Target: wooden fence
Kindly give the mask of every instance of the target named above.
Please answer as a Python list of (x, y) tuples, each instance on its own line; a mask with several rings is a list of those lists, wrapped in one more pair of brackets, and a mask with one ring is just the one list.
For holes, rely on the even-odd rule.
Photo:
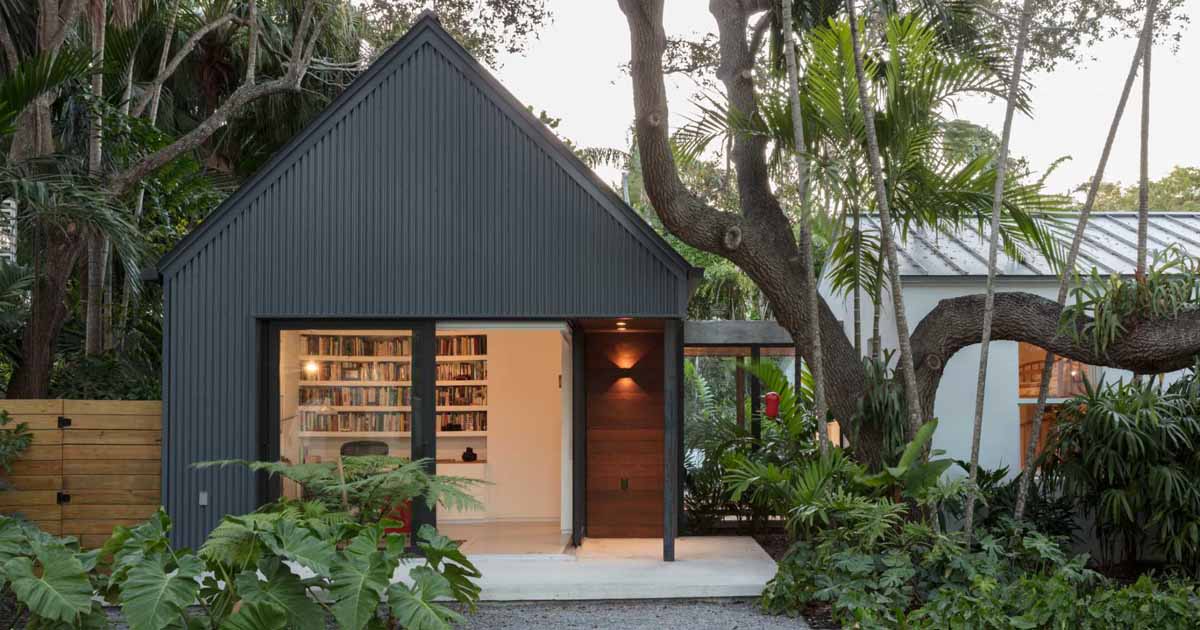
[(77, 536), (86, 547), (100, 546), (115, 526), (138, 523), (154, 513), (161, 502), (161, 401), (25, 400), (0, 400), (0, 409), (6, 410), (16, 422), (26, 422), (34, 435), (32, 445), (15, 463), (11, 474), (4, 476), (12, 488), (0, 492), (0, 513), (19, 513), (50, 533)]

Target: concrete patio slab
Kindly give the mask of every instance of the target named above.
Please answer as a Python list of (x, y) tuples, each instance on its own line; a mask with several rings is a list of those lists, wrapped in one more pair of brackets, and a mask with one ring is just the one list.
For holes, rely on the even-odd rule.
[(572, 557), (554, 556), (473, 556), (472, 560), (482, 572), (482, 600), (489, 601), (642, 599), (757, 597), (775, 573), (776, 563), (751, 537), (683, 537), (676, 540), (676, 562), (662, 562), (662, 539), (586, 539)]

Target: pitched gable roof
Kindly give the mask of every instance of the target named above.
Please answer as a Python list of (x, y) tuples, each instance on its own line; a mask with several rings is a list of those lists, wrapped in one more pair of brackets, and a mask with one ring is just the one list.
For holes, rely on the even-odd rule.
[(686, 283), (695, 281), (701, 269), (693, 267), (543, 124), (536, 118), (444, 29), (432, 11), (425, 11), (418, 18), (411, 29), (381, 55), (324, 110), (196, 228), (158, 261), (154, 275), (160, 278), (187, 261), (221, 228), (233, 220), (322, 134), (339, 121), (398, 66), (426, 44), (431, 45), (455, 65), (461, 73), (530, 138), (599, 205), (658, 260)]

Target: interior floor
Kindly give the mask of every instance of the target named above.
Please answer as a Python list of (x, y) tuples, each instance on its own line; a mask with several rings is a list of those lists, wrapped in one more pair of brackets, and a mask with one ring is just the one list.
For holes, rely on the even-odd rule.
[(438, 524), (438, 532), (460, 542), (462, 551), (469, 556), (480, 555), (560, 555), (568, 553), (570, 545), (570, 535), (562, 533), (559, 521), (538, 522), (483, 522), (461, 523), (447, 522)]

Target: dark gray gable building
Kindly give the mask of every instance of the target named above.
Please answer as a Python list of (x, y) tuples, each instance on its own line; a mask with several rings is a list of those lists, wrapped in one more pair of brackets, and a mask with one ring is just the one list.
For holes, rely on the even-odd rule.
[[(175, 520), (178, 541), (196, 545), (223, 515), (248, 512), (287, 489), (236, 468), (195, 469), (195, 462), (229, 458), (319, 461), (332, 432), (311, 430), (321, 420), (356, 427), (395, 421), (398, 425), (367, 442), (390, 444), (391, 453), (436, 458), (469, 433), (453, 434), (469, 417), (440, 402), (462, 393), (442, 384), (444, 370), (481, 370), (481, 360), (441, 358), (441, 344), (473, 336), (500, 350), (502, 330), (560, 326), (570, 359), (559, 373), (564, 404), (562, 470), (562, 526), (578, 542), (593, 521), (600, 535), (660, 534), (670, 557), (678, 503), (679, 370), (689, 289), (697, 273), (438, 25), (426, 14), (316, 119), (157, 266), (165, 298), (163, 502)], [(383, 355), (322, 357), (304, 348), (318, 344), (323, 330), (336, 348), (408, 337), (413, 344), (388, 366), (408, 376), (368, 387), (346, 380), (304, 382), (319, 371), (337, 370), (367, 382)], [(629, 476), (602, 474), (611, 463), (591, 445), (631, 443), (657, 468), (631, 492)], [(490, 409), (460, 412), (492, 414), (490, 431), (469, 432), (490, 451), (489, 475), (506, 475), (498, 432), (510, 426), (499, 407), (505, 394), (493, 367)], [(648, 501), (662, 507), (635, 531), (623, 531), (613, 515), (643, 513)], [(400, 404), (385, 408), (335, 404), (360, 396), (395, 396)], [(630, 355), (629, 348), (641, 348), (631, 365), (604, 358)], [(361, 440), (373, 430), (345, 431)], [(297, 417), (306, 423), (283, 437)], [(612, 384), (623, 379), (637, 382), (625, 389)]]

